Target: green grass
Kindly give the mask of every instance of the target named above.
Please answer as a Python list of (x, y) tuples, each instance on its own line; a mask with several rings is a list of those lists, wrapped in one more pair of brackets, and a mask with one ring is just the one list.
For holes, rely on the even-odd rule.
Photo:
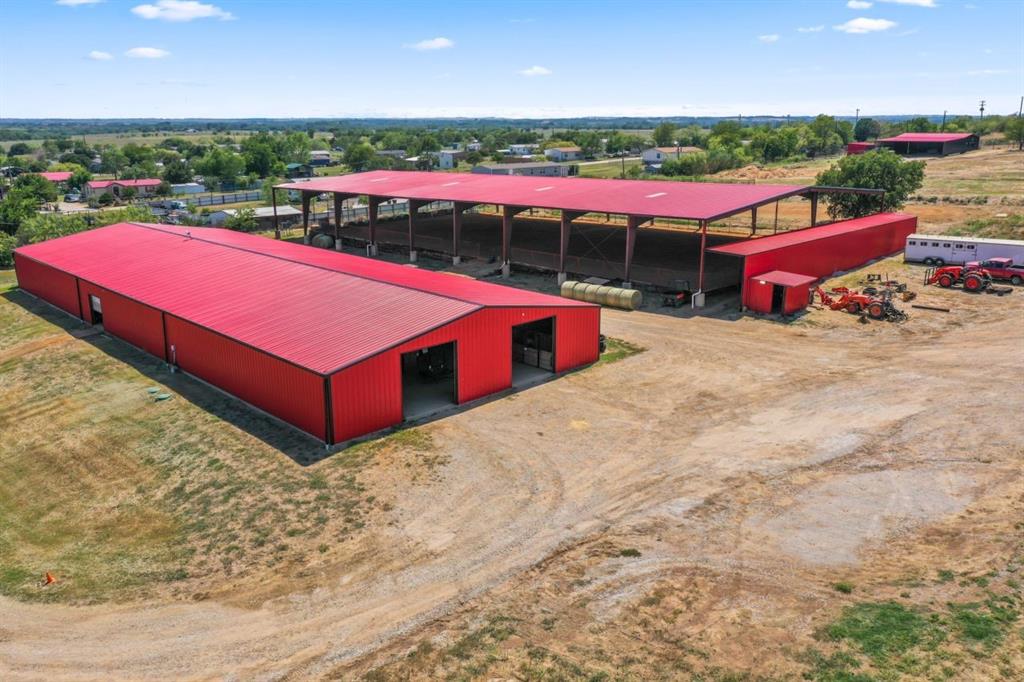
[[(622, 178), (623, 163), (621, 159), (615, 159), (603, 162), (582, 164), (579, 167), (579, 177), (600, 178)], [(625, 161), (625, 168), (627, 172), (632, 168), (638, 168), (642, 166), (642, 161), (634, 159)]]
[(833, 589), (841, 593), (846, 594), (850, 594), (854, 591), (854, 587), (851, 583), (845, 582), (838, 582), (833, 584)]
[(1024, 214), (1014, 213), (1002, 218), (994, 217), (975, 220), (959, 225), (947, 230), (946, 234), (957, 236), (968, 236), (984, 238), (1003, 239), (1024, 240)]
[(876, 660), (880, 660), (899, 655), (937, 636), (936, 628), (921, 613), (894, 602), (856, 604), (844, 609), (840, 618), (827, 627), (824, 634), (831, 641), (845, 641), (853, 645), (862, 653)]
[(619, 339), (611, 337), (606, 337), (606, 348), (599, 358), (597, 365), (611, 364), (640, 353), (646, 350), (644, 347)]
[[(161, 362), (104, 335), (76, 341), (68, 332), (80, 324), (14, 289), (13, 271), (0, 271), (0, 540), (0, 594), (23, 600), (83, 603), (130, 600), (161, 595), (188, 598), (270, 574), (299, 581), (311, 565), (344, 560), (348, 540), (367, 524), (370, 513), (386, 504), (363, 481), (363, 472), (381, 456), (408, 463), (411, 478), (439, 461), (428, 429), (409, 429), (344, 450), (312, 466), (302, 467), (276, 446), (246, 432), (274, 434), (283, 447), (322, 453), (314, 442), (292, 442), (279, 426), (187, 378), (167, 373)], [(146, 389), (154, 386), (173, 395), (169, 401), (153, 402)], [(38, 584), (48, 570), (59, 582), (45, 588)]]

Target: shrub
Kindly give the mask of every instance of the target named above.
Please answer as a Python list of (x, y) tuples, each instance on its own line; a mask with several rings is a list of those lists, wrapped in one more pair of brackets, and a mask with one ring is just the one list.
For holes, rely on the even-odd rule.
[(13, 266), (13, 251), (17, 243), (17, 241), (15, 237), (4, 232), (0, 232), (0, 267), (9, 267)]
[(881, 189), (886, 193), (881, 196), (850, 194), (834, 194), (828, 196), (828, 213), (833, 220), (854, 218), (877, 212), (899, 210), (912, 193), (921, 187), (924, 179), (924, 161), (905, 161), (889, 149), (879, 149), (862, 154), (845, 157), (817, 176), (816, 184), (823, 186)]

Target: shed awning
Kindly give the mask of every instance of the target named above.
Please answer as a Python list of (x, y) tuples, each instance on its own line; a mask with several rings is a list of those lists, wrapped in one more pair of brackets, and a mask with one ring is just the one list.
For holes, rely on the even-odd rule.
[(763, 282), (786, 287), (794, 287), (809, 284), (814, 282), (818, 279), (811, 276), (776, 270), (774, 270), (751, 278)]

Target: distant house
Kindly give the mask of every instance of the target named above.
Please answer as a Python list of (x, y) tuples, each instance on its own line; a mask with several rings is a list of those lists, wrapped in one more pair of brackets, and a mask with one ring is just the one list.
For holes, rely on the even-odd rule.
[(575, 167), (570, 165), (551, 162), (528, 162), (524, 163), (482, 163), (473, 167), (472, 173), (482, 174), (503, 175), (538, 176), (563, 177), (575, 174)]
[(457, 166), (460, 159), (464, 157), (464, 152), (456, 150), (452, 150), (442, 150), (436, 153), (436, 157), (438, 161), (438, 169), (453, 169)]
[(143, 198), (155, 196), (162, 181), (156, 178), (146, 178), (144, 179), (107, 180), (96, 180), (87, 182), (83, 192), (86, 199), (109, 193), (120, 199), (126, 189), (134, 189), (137, 197)]
[(309, 165), (314, 166), (329, 166), (332, 162), (330, 150), (315, 150), (310, 152), (310, 158)]
[(293, 163), (286, 164), (286, 177), (290, 178), (308, 178), (313, 176), (314, 171), (313, 166), (309, 164)]
[(539, 152), (539, 144), (510, 144), (509, 149), (511, 155), (518, 156), (531, 156)]
[(468, 152), (477, 152), (482, 149), (482, 145), (479, 141), (473, 140), (465, 145), (465, 150)]
[(646, 149), (642, 153), (642, 160), (645, 165), (659, 165), (665, 161), (670, 160), (676, 160), (682, 156), (702, 151), (700, 148), (691, 146), (679, 146), (675, 147), (654, 147)]
[(41, 172), (37, 174), (56, 185), (62, 189), (66, 188), (66, 184), (70, 179), (73, 173), (69, 171), (50, 171), (46, 172)]
[[(302, 212), (297, 208), (287, 205), (277, 206), (277, 214), (280, 227), (293, 225), (301, 220)], [(274, 207), (257, 207), (253, 209), (257, 224), (257, 230), (269, 230), (274, 228)], [(239, 209), (223, 209), (209, 214), (209, 226), (223, 226), (229, 217), (237, 215)]]
[(556, 147), (550, 148), (545, 151), (545, 155), (549, 160), (559, 162), (579, 160), (582, 158), (582, 151), (580, 147)]
[(375, 155), (401, 160), (406, 158), (406, 150), (402, 149), (392, 149), (390, 150), (377, 150)]

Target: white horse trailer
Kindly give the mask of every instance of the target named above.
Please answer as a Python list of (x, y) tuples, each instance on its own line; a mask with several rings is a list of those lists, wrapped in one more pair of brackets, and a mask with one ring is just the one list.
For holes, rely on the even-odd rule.
[(1014, 263), (1024, 263), (1024, 241), (938, 235), (912, 234), (907, 237), (905, 248), (905, 262), (922, 262), (929, 265), (960, 264), (1000, 257), (1011, 258)]

